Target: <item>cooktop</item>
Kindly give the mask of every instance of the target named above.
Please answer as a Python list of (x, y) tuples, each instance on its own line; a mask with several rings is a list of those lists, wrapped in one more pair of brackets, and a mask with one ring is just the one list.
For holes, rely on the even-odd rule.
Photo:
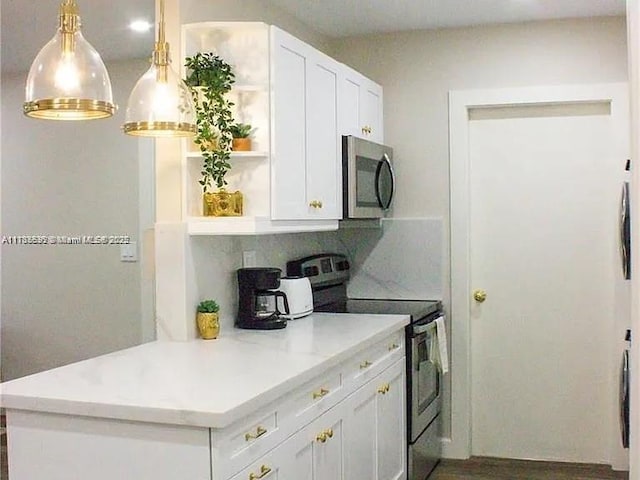
[(371, 299), (346, 299), (314, 307), (314, 311), (321, 312), (344, 313), (379, 314), (395, 314), (410, 315), (412, 322), (431, 315), (442, 310), (442, 303), (438, 300), (393, 300)]

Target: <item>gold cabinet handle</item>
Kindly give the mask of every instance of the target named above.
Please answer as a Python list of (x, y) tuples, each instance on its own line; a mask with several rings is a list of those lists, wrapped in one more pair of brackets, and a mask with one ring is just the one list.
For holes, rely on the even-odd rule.
[(314, 400), (326, 396), (326, 395), (331, 392), (327, 389), (322, 388), (318, 391), (312, 393), (314, 394), (312, 395)]
[(329, 428), (329, 429), (324, 430), (316, 436), (316, 441), (320, 443), (324, 443), (329, 439), (333, 437), (333, 430)]
[(385, 394), (390, 391), (390, 386), (389, 384), (385, 384), (385, 385), (380, 386), (377, 391), (379, 393), (384, 395)]
[(245, 435), (245, 439), (247, 442), (251, 440), (254, 440), (258, 438), (267, 433), (267, 429), (261, 426), (258, 426), (255, 434), (250, 433), (246, 433)]
[(361, 130), (363, 134), (366, 134), (367, 132), (367, 127), (365, 126), (363, 126)]
[(483, 303), (486, 300), (487, 296), (487, 292), (481, 289), (476, 289), (478, 290), (474, 290), (473, 295), (474, 300), (479, 303)]
[(399, 345), (395, 343), (392, 343), (388, 348), (389, 351), (392, 351), (399, 348)]
[(362, 362), (360, 365), (360, 369), (366, 369), (373, 365), (372, 364), (372, 363), (367, 360), (367, 361)]
[(323, 205), (322, 201), (316, 200), (312, 200), (309, 204), (310, 207), (320, 209), (324, 206)]
[(266, 476), (267, 475), (272, 471), (271, 468), (265, 465), (262, 465), (260, 469), (260, 473), (259, 474), (251, 473), (249, 476), (249, 480), (255, 480), (260, 479)]

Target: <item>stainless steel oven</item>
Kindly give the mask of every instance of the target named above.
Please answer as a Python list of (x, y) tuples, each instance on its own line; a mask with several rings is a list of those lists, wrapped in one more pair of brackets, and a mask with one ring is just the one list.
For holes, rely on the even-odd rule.
[(392, 164), (393, 150), (389, 147), (351, 136), (343, 136), (343, 218), (381, 218), (391, 206), (395, 192), (395, 176)]
[(408, 478), (414, 480), (422, 480), (430, 474), (437, 464), (441, 456), (441, 390), (442, 377), (439, 369), (433, 361), (435, 354), (433, 349), (437, 348), (436, 319), (443, 316), (443, 312), (437, 312), (411, 323), (406, 327), (407, 347), (407, 389), (409, 421), (408, 426)]

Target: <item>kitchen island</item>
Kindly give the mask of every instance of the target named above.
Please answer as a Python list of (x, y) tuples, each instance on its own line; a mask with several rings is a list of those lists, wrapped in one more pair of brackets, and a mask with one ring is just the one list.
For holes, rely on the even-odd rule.
[(0, 399), (7, 410), (10, 480), (75, 479), (111, 480), (115, 478), (215, 480), (260, 478), (269, 475), (279, 479), (324, 478), (328, 479), (355, 478), (362, 461), (371, 461), (371, 468), (392, 472), (379, 479), (404, 478), (406, 443), (404, 437), (405, 403), (404, 327), (410, 318), (399, 315), (315, 314), (289, 323), (287, 328), (277, 331), (236, 330), (213, 341), (174, 342), (154, 342), (19, 379), (3, 384)]

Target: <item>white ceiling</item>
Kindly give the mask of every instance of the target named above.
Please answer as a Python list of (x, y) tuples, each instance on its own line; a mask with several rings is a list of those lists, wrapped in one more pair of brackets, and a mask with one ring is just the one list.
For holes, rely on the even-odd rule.
[[(334, 37), (394, 31), (540, 20), (547, 19), (610, 15), (625, 15), (625, 0), (265, 0), (282, 8), (322, 33)], [(104, 59), (141, 58), (150, 55), (153, 47), (153, 31), (146, 34), (135, 34), (126, 28), (132, 19), (141, 18), (153, 21), (154, 0), (78, 0), (85, 38), (98, 50)], [(2, 71), (26, 71), (39, 50), (53, 35), (57, 26), (57, 11), (61, 0), (1, 0), (1, 25)]]
[[(137, 58), (150, 57), (154, 44), (154, 29), (144, 34), (136, 34), (128, 29), (129, 23), (135, 19), (145, 19), (153, 23), (155, 0), (78, 0), (82, 24), (82, 31), (86, 40), (94, 46), (105, 60), (112, 59)], [(39, 51), (55, 34), (58, 24), (58, 10), (62, 0), (1, 0), (1, 15), (0, 38), (2, 70), (6, 72), (27, 71)]]
[(625, 15), (625, 0), (269, 0), (274, 4), (288, 11), (302, 21), (313, 26), (320, 32), (333, 37), (339, 37), (375, 33), (422, 29), (504, 23), (580, 17)]

